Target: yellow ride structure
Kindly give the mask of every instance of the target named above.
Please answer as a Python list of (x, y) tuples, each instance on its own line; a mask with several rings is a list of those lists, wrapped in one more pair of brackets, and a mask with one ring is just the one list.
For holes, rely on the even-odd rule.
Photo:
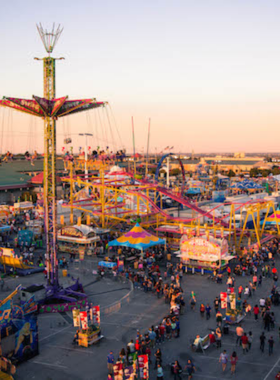
[[(98, 170), (98, 175), (89, 174), (86, 180), (81, 176), (73, 175), (73, 166), (69, 165), (70, 176), (61, 179), (70, 185), (70, 192), (69, 203), (64, 205), (72, 210), (76, 209), (82, 211), (87, 224), (94, 224), (100, 227), (113, 229), (121, 223), (134, 224), (136, 217), (141, 217), (141, 225), (147, 228), (152, 227), (156, 229), (163, 225), (176, 226), (182, 231), (188, 230), (192, 231), (202, 230), (215, 236), (227, 234), (230, 247), (234, 247), (237, 252), (243, 247), (255, 243), (260, 245), (264, 236), (279, 234), (279, 227), (275, 218), (277, 231), (266, 231), (265, 228), (267, 219), (270, 214), (276, 212), (273, 201), (256, 200), (239, 205), (232, 204), (228, 214), (219, 219), (215, 215), (215, 211), (206, 212), (208, 223), (201, 224), (201, 213), (192, 210), (192, 218), (175, 218), (169, 215), (167, 211), (162, 209), (163, 199), (162, 187), (155, 183), (154, 184), (139, 180), (135, 180), (128, 174), (108, 176), (108, 165), (95, 162), (92, 166), (94, 171)], [(86, 190), (87, 198), (80, 201), (75, 196), (75, 186)], [(236, 219), (237, 208), (241, 209), (240, 213), (244, 215), (242, 227), (237, 226)], [(246, 228), (249, 217), (253, 220), (253, 229)], [(260, 212), (265, 213), (265, 217), (261, 224)], [(168, 190), (168, 194), (174, 194), (177, 198), (179, 193)], [(79, 165), (84, 168), (84, 161)], [(227, 217), (228, 223), (223, 222)], [(212, 217), (212, 222), (208, 220)], [(179, 239), (174, 238), (179, 243)]]

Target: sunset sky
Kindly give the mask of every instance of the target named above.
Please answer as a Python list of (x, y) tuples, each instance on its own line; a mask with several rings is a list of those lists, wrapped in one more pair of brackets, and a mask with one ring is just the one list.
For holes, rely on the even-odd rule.
[[(33, 94), (43, 96), (42, 63), (33, 60), (34, 57), (44, 57), (44, 50), (36, 29), (36, 23), (41, 22), (46, 29), (52, 27), (52, 22), (60, 23), (65, 27), (54, 53), (55, 57), (65, 56), (66, 60), (57, 63), (57, 97), (68, 95), (71, 99), (92, 97), (110, 102), (110, 109), (90, 112), (89, 116), (81, 115), (58, 122), (58, 153), (62, 148), (64, 138), (70, 136), (76, 151), (84, 142), (77, 134), (81, 132), (92, 132), (96, 137), (89, 140), (91, 147), (109, 145), (111, 149), (124, 145), (128, 151), (132, 151), (131, 117), (134, 117), (137, 151), (146, 150), (148, 121), (151, 117), (151, 151), (160, 151), (166, 146), (174, 146), (174, 152), (235, 152), (240, 151), (255, 152), (266, 151), (279, 152), (280, 124), (280, 45), (279, 0), (181, 0), (166, 1), (162, 0), (105, 0), (101, 1), (85, 0), (47, 0), (16, 0), (2, 4), (0, 14), (1, 46), (0, 77), (0, 97), (7, 96), (30, 98)], [(43, 151), (42, 120), (33, 120), (30, 116), (0, 109), (0, 152), (10, 148), (15, 152), (35, 149)]]

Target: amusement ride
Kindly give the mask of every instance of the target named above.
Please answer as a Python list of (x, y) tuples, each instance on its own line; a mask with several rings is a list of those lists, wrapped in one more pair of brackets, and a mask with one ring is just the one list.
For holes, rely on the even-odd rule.
[(56, 153), (56, 122), (59, 118), (79, 112), (86, 111), (91, 109), (105, 106), (106, 102), (97, 102), (96, 99), (86, 99), (68, 100), (67, 96), (56, 98), (56, 82), (55, 67), (56, 61), (64, 58), (54, 58), (51, 55), (63, 30), (60, 25), (55, 30), (55, 27), (49, 32), (43, 29), (41, 23), (37, 28), (48, 56), (41, 59), (37, 58), (34, 59), (43, 61), (44, 87), (44, 98), (33, 95), (33, 99), (24, 99), (5, 97), (0, 101), (0, 105), (44, 119), (44, 215), (46, 246), (46, 257), (47, 279), (48, 284), (46, 294), (46, 300), (57, 299), (68, 301), (73, 301), (73, 296), (79, 296), (84, 297), (84, 294), (75, 292), (74, 288), (68, 288), (64, 289), (60, 286), (58, 276), (57, 241), (57, 218)]
[[(134, 125), (132, 117), (133, 135), (133, 155), (129, 157), (121, 156), (120, 163), (117, 156), (109, 155), (97, 149), (89, 159), (86, 145), (85, 156), (64, 161), (65, 174), (62, 178), (63, 183), (69, 186), (69, 200), (64, 200), (63, 207), (70, 209), (70, 224), (74, 224), (74, 210), (82, 211), (82, 222), (104, 228), (114, 229), (124, 224), (133, 224), (137, 218), (141, 218), (141, 224), (158, 232), (176, 227), (179, 234), (188, 233), (203, 234), (207, 231), (215, 236), (226, 233), (230, 244), (237, 252), (242, 246), (256, 242), (260, 245), (263, 239), (268, 239), (274, 232), (265, 230), (266, 220), (272, 212), (275, 217), (277, 232), (280, 233), (273, 201), (256, 199), (244, 202), (233, 202), (227, 205), (227, 211), (222, 216), (215, 212), (219, 205), (207, 210), (190, 199), (186, 194), (187, 180), (183, 162), (177, 154), (164, 152), (153, 165), (149, 165), (150, 119), (148, 132), (147, 153), (146, 159), (137, 154), (135, 148)], [(57, 60), (63, 60), (51, 56), (63, 29), (59, 26), (49, 32), (38, 24), (37, 28), (48, 55), (42, 59), (34, 58), (43, 61), (44, 79), (44, 97), (33, 96), (33, 99), (24, 99), (4, 97), (0, 105), (44, 119), (44, 213), (46, 244), (47, 281), (47, 299), (73, 300), (72, 296), (82, 296), (74, 293), (78, 287), (64, 289), (60, 286), (58, 278), (57, 239), (58, 224), (56, 186), (56, 141), (57, 135), (56, 120), (79, 112), (108, 107), (108, 103), (89, 99), (68, 100), (67, 96), (56, 98), (55, 75), (55, 65)], [(177, 160), (181, 173), (181, 183), (175, 187), (170, 185), (169, 170), (171, 161)], [(164, 199), (169, 199), (177, 205), (178, 210), (191, 210), (191, 216), (176, 216), (163, 207)], [(236, 214), (240, 211), (245, 213), (244, 222), (241, 227), (236, 224)], [(167, 180), (164, 184), (160, 174), (164, 161), (167, 167)], [(249, 217), (253, 222), (253, 228), (248, 228), (247, 223)], [(149, 173), (149, 167), (156, 168), (154, 176)], [(71, 141), (69, 131), (67, 131), (66, 145)], [(146, 169), (139, 174), (137, 166)], [(261, 213), (266, 215), (261, 225)], [(61, 219), (60, 224), (65, 224)], [(126, 165), (122, 164), (125, 159)]]

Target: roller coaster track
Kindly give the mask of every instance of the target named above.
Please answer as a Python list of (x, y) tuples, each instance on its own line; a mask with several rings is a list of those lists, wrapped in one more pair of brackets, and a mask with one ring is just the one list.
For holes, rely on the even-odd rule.
[[(162, 194), (167, 196), (181, 204), (193, 210), (201, 215), (213, 219), (214, 217), (215, 222), (219, 223), (223, 226), (227, 228), (228, 224), (218, 218), (213, 216), (210, 212), (205, 211), (195, 205), (184, 198), (176, 195), (172, 192), (164, 188), (157, 186), (156, 191)], [(140, 191), (141, 197), (142, 198), (148, 201), (148, 202), (153, 209), (167, 219), (172, 220), (177, 222), (188, 223), (198, 218), (185, 218), (173, 217), (168, 214), (159, 207), (152, 201), (150, 197)], [(128, 194), (139, 195), (139, 191), (127, 191)]]

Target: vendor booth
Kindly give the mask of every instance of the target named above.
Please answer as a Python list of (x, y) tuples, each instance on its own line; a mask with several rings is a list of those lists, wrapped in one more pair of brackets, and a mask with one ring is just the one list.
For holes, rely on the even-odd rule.
[(180, 252), (178, 256), (181, 258), (181, 262), (189, 269), (200, 272), (212, 272), (215, 270), (224, 270), (228, 264), (228, 261), (234, 257), (229, 255), (228, 254), (228, 241), (224, 238), (215, 238), (211, 236), (189, 237), (187, 235), (183, 235), (180, 241)]
[(78, 309), (72, 310), (73, 316), (73, 323), (75, 327), (78, 327), (74, 340), (79, 346), (86, 347), (96, 343), (102, 339), (104, 335), (101, 335), (100, 320), (100, 305), (88, 307), (86, 311), (82, 311)]
[(96, 234), (93, 228), (86, 225), (76, 225), (64, 227), (58, 231), (58, 244), (59, 252), (64, 253), (74, 254), (74, 255), (78, 254), (81, 260), (83, 260), (85, 255), (92, 255), (94, 251), (96, 244), (100, 239)]
[(22, 202), (14, 203), (14, 210), (15, 214), (23, 214), (28, 212), (32, 210), (33, 210), (34, 206), (32, 202), (28, 201), (24, 202)]

